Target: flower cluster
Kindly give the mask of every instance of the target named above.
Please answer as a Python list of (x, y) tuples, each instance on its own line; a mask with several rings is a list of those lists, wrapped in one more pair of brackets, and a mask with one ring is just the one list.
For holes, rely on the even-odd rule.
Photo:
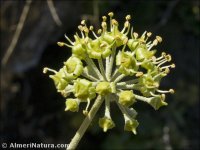
[(105, 106), (105, 115), (99, 119), (99, 126), (102, 127), (104, 132), (116, 126), (111, 117), (110, 110), (110, 102), (116, 102), (123, 115), (125, 121), (124, 130), (127, 131), (131, 131), (136, 135), (136, 129), (139, 124), (136, 118), (137, 113), (133, 106), (138, 101), (143, 101), (151, 105), (156, 110), (163, 106), (168, 105), (165, 101), (165, 93), (174, 93), (174, 89), (166, 90), (159, 90), (161, 79), (164, 77), (170, 72), (170, 68), (175, 68), (174, 64), (163, 65), (166, 63), (171, 61), (171, 56), (163, 52), (160, 57), (156, 57), (155, 54), (157, 50), (153, 48), (158, 44), (162, 42), (162, 38), (158, 35), (154, 40), (150, 41), (149, 39), (153, 33), (145, 31), (140, 37), (130, 26), (130, 22), (131, 16), (127, 14), (123, 29), (119, 31), (119, 24), (113, 17), (114, 14), (111, 11), (108, 15), (110, 20), (107, 23), (107, 17), (103, 16), (101, 26), (102, 28), (97, 31), (97, 35), (93, 30), (94, 30), (93, 26), (87, 27), (85, 20), (81, 21), (81, 25), (79, 25), (80, 35), (76, 33), (74, 36), (74, 41), (72, 41), (65, 35), (66, 38), (69, 43), (62, 42), (58, 42), (59, 47), (66, 46), (72, 49), (72, 55), (64, 64), (62, 68), (58, 71), (44, 67), (44, 73), (50, 71), (54, 74), (49, 76), (54, 81), (57, 91), (61, 93), (64, 97), (72, 97), (66, 99), (66, 111), (70, 111), (75, 112), (79, 111), (79, 107), (80, 103), (85, 102), (87, 103), (86, 108), (82, 111), (87, 116), (91, 101), (99, 95), (104, 98)]

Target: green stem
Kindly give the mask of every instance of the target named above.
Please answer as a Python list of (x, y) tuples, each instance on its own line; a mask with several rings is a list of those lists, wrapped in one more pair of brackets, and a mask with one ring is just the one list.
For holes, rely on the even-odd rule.
[(109, 73), (108, 69), (109, 71), (110, 61), (110, 57), (108, 57), (110, 56), (106, 57), (106, 76), (108, 81), (110, 81), (110, 77), (108, 73)]
[(110, 59), (110, 63), (108, 67), (109, 67), (108, 70), (108, 77), (110, 80), (111, 76), (111, 75), (113, 67), (115, 57), (116, 51), (116, 47), (115, 45), (112, 49), (112, 53)]
[(116, 83), (122, 80), (126, 75), (122, 74), (120, 75), (116, 78), (114, 82)]
[(104, 99), (104, 98), (99, 95), (93, 105), (91, 109), (86, 117), (78, 130), (75, 135), (72, 139), (68, 147), (67, 146), (67, 150), (75, 150), (79, 142), (83, 136), (85, 132), (89, 126), (94, 117), (101, 105)]
[(105, 74), (105, 70), (103, 65), (102, 58), (98, 59), (98, 62), (101, 73), (105, 81), (107, 81)]
[(91, 69), (92, 70), (93, 70), (96, 75), (102, 80), (103, 80), (103, 77), (95, 64), (92, 59), (86, 56), (86, 59), (85, 60), (87, 64)]

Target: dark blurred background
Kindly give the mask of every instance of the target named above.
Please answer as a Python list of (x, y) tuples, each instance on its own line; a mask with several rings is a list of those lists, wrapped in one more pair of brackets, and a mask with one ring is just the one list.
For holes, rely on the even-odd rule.
[(98, 117), (103, 116), (103, 107), (99, 112), (79, 144), (78, 149), (94, 149), (98, 150), (111, 149), (155, 149), (166, 150), (179, 149), (183, 150), (194, 149), (199, 149), (199, 43), (199, 27), (200, 23), (199, 4), (198, 0), (123, 0), (99, 0), (94, 1), (86, 0), (59, 0), (54, 1), (48, 0), (27, 1), (23, 0), (1, 0), (1, 17), (0, 21), (1, 37), (1, 97), (0, 101), (1, 115), (1, 141), (5, 142), (28, 143), (32, 142), (55, 143), (68, 143), (73, 136), (83, 120), (84, 116), (81, 112), (77, 113), (65, 112), (65, 100), (61, 95), (57, 93), (53, 82), (45, 75), (42, 72), (43, 67), (47, 66), (51, 68), (58, 69), (62, 66), (63, 62), (71, 55), (70, 49), (58, 47), (56, 41), (65, 41), (64, 36), (65, 32), (72, 39), (82, 18), (85, 19), (97, 29), (102, 15), (107, 15), (108, 12), (113, 11), (122, 28), (125, 16), (128, 14), (132, 15), (131, 23), (134, 27), (134, 31), (142, 34), (145, 30), (150, 31), (155, 35), (161, 35), (164, 41), (158, 47), (158, 55), (163, 51), (171, 54), (176, 67), (162, 82), (162, 89), (174, 88), (177, 92), (173, 95), (167, 95), (168, 106), (156, 111), (147, 104), (138, 102), (134, 107), (138, 112), (137, 118), (140, 123), (136, 137), (130, 132), (124, 132), (123, 129), (124, 120), (118, 108), (115, 104), (111, 105), (113, 119), (116, 123), (116, 127), (106, 133), (102, 132), (98, 125)]

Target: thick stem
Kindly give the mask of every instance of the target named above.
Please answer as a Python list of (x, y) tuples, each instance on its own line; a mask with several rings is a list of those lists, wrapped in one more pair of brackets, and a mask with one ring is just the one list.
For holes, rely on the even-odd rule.
[(86, 117), (78, 130), (75, 135), (72, 139), (68, 147), (67, 146), (67, 150), (75, 150), (79, 142), (83, 136), (87, 128), (88, 128), (96, 113), (100, 107), (104, 99), (104, 98), (99, 95), (93, 105), (91, 109)]

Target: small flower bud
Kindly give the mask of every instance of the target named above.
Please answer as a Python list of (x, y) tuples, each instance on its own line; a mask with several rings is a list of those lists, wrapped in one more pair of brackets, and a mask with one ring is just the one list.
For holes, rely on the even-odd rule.
[(101, 95), (105, 95), (109, 93), (111, 93), (111, 89), (110, 84), (109, 82), (99, 82), (96, 87), (96, 92)]
[(135, 95), (134, 97), (133, 91), (123, 91), (119, 93), (119, 103), (123, 105), (123, 106), (127, 106), (127, 107), (131, 106), (135, 101), (136, 103), (135, 99)]
[(79, 98), (82, 102), (83, 101), (87, 102), (88, 97), (89, 99), (93, 99), (96, 96), (94, 87), (92, 87), (92, 83), (89, 81), (85, 79), (77, 79), (74, 84), (74, 93), (75, 97)]
[(115, 127), (115, 125), (113, 121), (109, 118), (105, 117), (101, 118), (99, 120), (99, 126), (104, 129), (102, 130), (105, 132), (107, 132), (108, 129), (113, 129), (111, 128)]
[(65, 103), (66, 105), (65, 111), (69, 111), (67, 110), (74, 112), (78, 112), (79, 108), (79, 104), (77, 100), (75, 99), (70, 98), (68, 99), (67, 99)]
[(124, 130), (127, 131), (131, 131), (135, 134), (137, 134), (136, 129), (137, 128), (139, 124), (137, 120), (133, 119), (134, 120), (127, 120), (125, 123)]
[(150, 105), (156, 110), (158, 110), (160, 107), (168, 105), (164, 100), (163, 100), (165, 96), (164, 97), (164, 93), (163, 96), (155, 97), (151, 98), (149, 102)]

